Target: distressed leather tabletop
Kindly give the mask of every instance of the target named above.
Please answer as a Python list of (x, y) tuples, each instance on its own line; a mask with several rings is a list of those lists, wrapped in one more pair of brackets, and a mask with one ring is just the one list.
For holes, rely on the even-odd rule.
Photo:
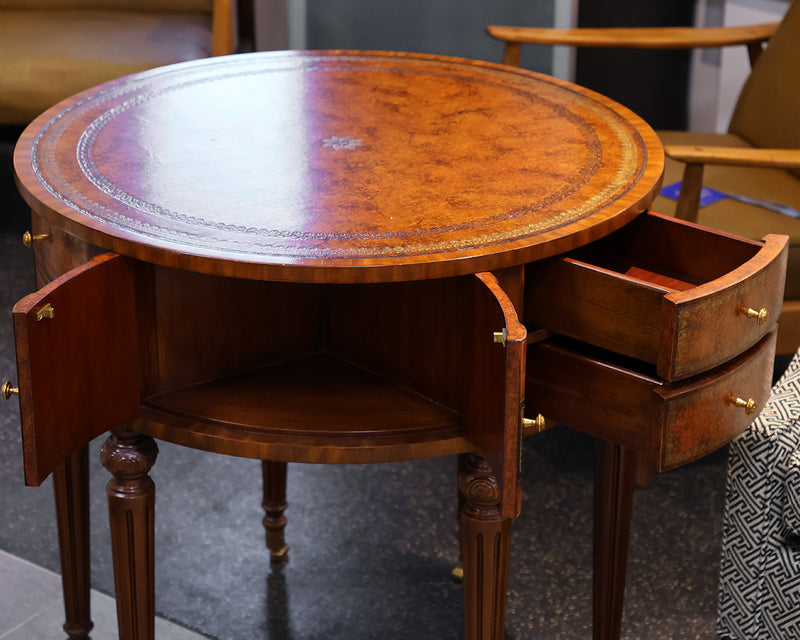
[(528, 262), (589, 242), (627, 223), (650, 204), (662, 179), (663, 151), (652, 129), (626, 108), (588, 90), (528, 71), (481, 62), (416, 54), (353, 52), (278, 52), (214, 58), (144, 72), (80, 93), (46, 112), (25, 131), (16, 149), (15, 167), (21, 191), (35, 211), (74, 234), (103, 247), (157, 263), (241, 277), (296, 281), (366, 282), (452, 276)]

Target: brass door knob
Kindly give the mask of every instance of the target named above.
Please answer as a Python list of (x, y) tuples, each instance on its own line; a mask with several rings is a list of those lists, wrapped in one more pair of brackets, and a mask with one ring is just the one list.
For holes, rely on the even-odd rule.
[(757, 311), (751, 308), (743, 308), (742, 311), (746, 317), (755, 319), (760, 326), (766, 323), (769, 314), (766, 308), (762, 308)]
[(735, 406), (739, 407), (744, 408), (746, 413), (750, 414), (754, 413), (757, 407), (756, 401), (752, 397), (747, 400), (737, 397), (734, 401)]
[(497, 344), (501, 344), (505, 346), (507, 342), (507, 338), (508, 332), (506, 328), (501, 331), (497, 331), (493, 332), (493, 342)]
[(0, 388), (0, 395), (6, 399), (10, 399), (11, 395), (19, 395), (19, 389), (12, 386), (9, 381), (5, 381)]
[(26, 247), (30, 248), (34, 242), (44, 240), (48, 238), (50, 234), (41, 234), (33, 235), (30, 231), (26, 231), (23, 235), (23, 243)]
[(545, 417), (539, 414), (534, 418), (522, 418), (523, 437), (527, 437), (529, 435), (538, 434), (545, 430), (546, 426)]

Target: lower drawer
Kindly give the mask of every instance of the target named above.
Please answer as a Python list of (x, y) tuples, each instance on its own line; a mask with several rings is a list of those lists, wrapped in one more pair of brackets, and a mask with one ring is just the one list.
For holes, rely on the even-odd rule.
[(668, 383), (656, 376), (655, 367), (561, 337), (556, 337), (529, 346), (526, 391), (526, 403), (529, 410), (602, 439), (630, 448), (645, 455), (655, 471), (668, 470), (697, 459), (724, 445), (747, 428), (764, 405), (770, 393), (776, 334), (774, 329), (752, 348), (733, 360), (708, 372), (677, 383)]

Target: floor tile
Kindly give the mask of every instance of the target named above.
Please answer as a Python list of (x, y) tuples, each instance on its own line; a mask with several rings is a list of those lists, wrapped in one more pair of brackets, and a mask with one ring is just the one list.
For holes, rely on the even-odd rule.
[[(0, 550), (0, 640), (64, 640), (65, 636), (62, 627), (64, 620), (64, 611), (61, 593), (61, 579), (59, 575)], [(115, 604), (114, 598), (93, 590), (91, 594), (91, 608), (94, 625), (91, 635), (98, 640), (118, 640)], [(203, 640), (207, 637), (161, 618), (156, 618), (156, 637), (160, 640)]]
[(6, 634), (22, 625), (52, 605), (61, 602), (61, 581), (58, 575), (0, 550), (0, 638), (4, 638)]

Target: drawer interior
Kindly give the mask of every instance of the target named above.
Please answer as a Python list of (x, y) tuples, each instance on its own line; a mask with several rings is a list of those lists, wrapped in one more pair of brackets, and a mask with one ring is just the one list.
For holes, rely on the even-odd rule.
[[(588, 362), (601, 363), (603, 367), (612, 368), (623, 372), (628, 376), (642, 379), (652, 386), (658, 386), (666, 383), (658, 374), (656, 365), (618, 352), (613, 351), (563, 335), (554, 334), (546, 337), (546, 344), (550, 347), (560, 351), (579, 354), (580, 358)], [(529, 366), (535, 366), (535, 362), (531, 362)]]
[(719, 278), (750, 260), (761, 248), (762, 244), (713, 231), (687, 223), (676, 223), (675, 219), (653, 214), (641, 216), (622, 229), (600, 240), (578, 249), (569, 255), (572, 259), (647, 282), (668, 291), (683, 291)]

